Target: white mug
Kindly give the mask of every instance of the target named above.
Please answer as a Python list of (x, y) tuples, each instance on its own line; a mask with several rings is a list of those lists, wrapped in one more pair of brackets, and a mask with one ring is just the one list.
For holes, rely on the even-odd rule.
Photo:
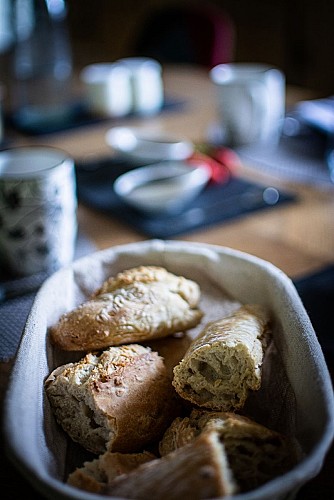
[(217, 65), (210, 72), (210, 77), (215, 86), (218, 118), (222, 141), (231, 146), (239, 146), (257, 143), (276, 144), (280, 138), (285, 111), (285, 78), (283, 73), (278, 69), (265, 64), (255, 63), (231, 63)]
[(46, 272), (50, 273), (71, 262), (74, 256), (77, 228), (76, 210), (77, 206), (75, 177), (73, 160), (64, 152), (55, 148), (40, 146), (9, 148), (0, 152), (0, 254), (1, 264), (14, 275), (25, 276), (40, 272)]
[(108, 117), (122, 117), (132, 112), (133, 102), (132, 96), (131, 73), (129, 69), (116, 63), (97, 63), (86, 66), (80, 73), (80, 79), (84, 88), (84, 95), (87, 106), (90, 112), (99, 116)]
[(120, 59), (117, 61), (121, 66), (126, 68), (130, 71), (131, 77), (132, 98), (133, 100), (132, 104), (133, 112), (143, 115), (149, 115), (157, 113), (162, 107), (164, 99), (164, 88), (162, 74), (162, 67), (159, 62), (154, 59), (147, 57), (129, 57)]

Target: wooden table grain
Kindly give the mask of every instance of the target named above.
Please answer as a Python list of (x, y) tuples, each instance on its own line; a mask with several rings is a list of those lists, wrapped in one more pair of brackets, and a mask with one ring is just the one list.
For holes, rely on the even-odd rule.
[[(292, 183), (276, 177), (269, 177), (250, 165), (242, 165), (237, 175), (288, 190), (298, 195), (298, 202), (285, 204), (272, 210), (260, 211), (240, 218), (183, 235), (176, 239), (216, 244), (244, 251), (271, 262), (293, 279), (321, 269), (334, 262), (334, 187), (321, 190), (312, 186)], [(205, 69), (185, 65), (165, 67), (163, 74), (166, 96), (174, 105), (155, 116), (140, 118), (136, 117), (116, 120), (108, 120), (55, 134), (35, 137), (28, 137), (14, 133), (10, 135), (10, 145), (20, 145), (39, 144), (59, 147), (66, 151), (77, 161), (111, 156), (113, 152), (106, 142), (105, 135), (111, 126), (120, 125), (135, 126), (143, 129), (170, 133), (201, 144), (207, 142), (208, 132), (217, 119), (213, 88)], [(117, 220), (79, 204), (78, 211), (79, 229), (100, 249), (146, 239), (141, 233)], [(330, 498), (329, 492), (333, 492), (331, 475), (334, 470), (334, 458), (331, 450), (320, 474), (303, 488), (297, 496), (297, 500), (309, 500), (317, 498)], [(30, 492), (33, 498), (41, 498), (9, 463), (3, 455), (0, 464), (0, 474), (5, 498), (12, 499), (21, 498), (21, 491)], [(299, 88), (287, 87), (287, 104), (316, 96), (313, 92)], [(2, 404), (13, 360), (0, 364), (0, 395)]]

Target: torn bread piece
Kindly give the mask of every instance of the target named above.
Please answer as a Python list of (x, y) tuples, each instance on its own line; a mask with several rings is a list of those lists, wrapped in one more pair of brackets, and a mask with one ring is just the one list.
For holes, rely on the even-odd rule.
[(82, 490), (98, 493), (104, 493), (108, 483), (110, 483), (117, 477), (123, 474), (127, 474), (142, 464), (157, 458), (156, 456), (149, 452), (134, 453), (132, 454), (113, 453), (108, 451), (91, 461), (86, 461), (82, 467), (76, 468), (76, 470), (69, 474), (67, 481), (68, 484)]
[(49, 375), (45, 382), (45, 390), (57, 421), (74, 441), (93, 453), (100, 454), (107, 450), (130, 453), (140, 451), (150, 443), (160, 438), (170, 423), (179, 413), (178, 397), (173, 389), (162, 358), (149, 348), (136, 344), (114, 347), (99, 353), (90, 353), (78, 362), (60, 366)]
[(224, 447), (220, 442), (218, 434), (214, 431), (205, 432), (192, 442), (162, 458), (156, 459), (142, 465), (128, 474), (120, 476), (108, 485), (106, 493), (115, 497), (138, 499), (159, 498), (159, 500), (182, 500), (189, 498), (195, 500), (221, 497), (235, 493), (237, 488), (225, 454)]
[(50, 338), (52, 343), (61, 349), (71, 351), (88, 351), (102, 349), (111, 346), (139, 342), (156, 338), (164, 337), (193, 328), (201, 321), (203, 314), (198, 307), (200, 296), (200, 288), (197, 283), (184, 277), (175, 275), (169, 272), (165, 268), (154, 266), (141, 266), (136, 268), (128, 269), (105, 281), (99, 289), (86, 301), (73, 310), (64, 313), (56, 324), (50, 328)]
[(159, 451), (162, 456), (168, 455), (175, 450), (187, 445), (204, 432), (213, 430), (217, 432), (220, 440), (224, 445), (230, 466), (241, 491), (248, 491), (257, 487), (276, 477), (285, 473), (296, 465), (301, 455), (297, 444), (295, 440), (262, 425), (249, 418), (230, 412), (217, 412), (206, 410), (193, 409), (189, 417), (182, 418), (177, 417), (166, 431), (162, 440), (159, 445)]
[(259, 390), (261, 383), (261, 369), (268, 338), (268, 329), (269, 317), (265, 310), (259, 305), (245, 305), (223, 319), (209, 323), (193, 342), (180, 362), (174, 369), (173, 385), (180, 396), (194, 404), (204, 408), (227, 411), (240, 409), (244, 406), (250, 390)]

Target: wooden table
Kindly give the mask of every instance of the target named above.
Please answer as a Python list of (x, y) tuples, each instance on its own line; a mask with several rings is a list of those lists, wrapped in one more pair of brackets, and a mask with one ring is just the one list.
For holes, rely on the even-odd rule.
[[(273, 186), (286, 188), (298, 194), (298, 203), (284, 204), (272, 210), (261, 211), (240, 219), (183, 235), (178, 239), (216, 244), (230, 247), (250, 253), (273, 263), (293, 279), (318, 270), (334, 261), (334, 188), (323, 191), (315, 189), (310, 186), (289, 183), (281, 179), (264, 177), (260, 172), (248, 165), (244, 165), (240, 170), (240, 175), (261, 182), (269, 182)], [(17, 145), (42, 144), (60, 147), (73, 156), (75, 160), (86, 160), (95, 156), (99, 157), (108, 156), (113, 153), (105, 141), (105, 133), (111, 126), (124, 124), (145, 129), (172, 133), (202, 144), (206, 140), (209, 127), (216, 121), (216, 112), (213, 89), (206, 70), (185, 66), (183, 67), (166, 67), (163, 74), (166, 94), (170, 99), (184, 103), (181, 109), (169, 109), (153, 117), (106, 121), (56, 134), (31, 138), (15, 135), (11, 137), (12, 142)], [(101, 214), (84, 206), (78, 205), (78, 220), (81, 231), (94, 242), (98, 250), (112, 246), (146, 239), (144, 236), (115, 219)], [(321, 490), (330, 484), (330, 469), (333, 469), (334, 461), (331, 452), (321, 474), (305, 487), (297, 499), (321, 498)], [(0, 469), (6, 467), (3, 481), (11, 487), (11, 495), (6, 498), (16, 498), (14, 489), (21, 483), (20, 476), (7, 468), (7, 464), (1, 465)], [(315, 97), (313, 93), (298, 88), (287, 88), (287, 105), (302, 99)], [(5, 390), (9, 371), (12, 363), (0, 363), (1, 395)]]
[[(292, 184), (276, 178), (266, 179), (258, 170), (244, 166), (241, 170), (242, 175), (278, 186), (284, 186), (298, 193), (299, 203), (266, 212), (260, 212), (249, 217), (195, 232), (190, 235), (181, 235), (182, 240), (212, 243), (231, 247), (245, 251), (270, 261), (279, 267), (292, 278), (320, 268), (334, 259), (334, 189), (327, 192), (321, 192), (306, 186)], [(166, 94), (170, 99), (184, 103), (181, 109), (167, 110), (156, 116), (142, 119), (136, 118), (101, 122), (97, 125), (84, 127), (52, 135), (31, 138), (23, 137), (15, 137), (15, 144), (46, 144), (63, 148), (77, 160), (86, 160), (95, 156), (100, 157), (111, 155), (112, 151), (105, 141), (105, 134), (111, 126), (124, 124), (145, 129), (171, 133), (202, 143), (206, 141), (209, 127), (216, 121), (216, 110), (212, 85), (205, 70), (186, 66), (176, 68), (170, 67), (165, 69), (164, 76)], [(78, 217), (80, 228), (101, 249), (118, 244), (145, 239), (145, 237), (114, 219), (103, 216), (83, 206), (79, 206)], [(288, 88), (287, 97), (287, 105), (301, 99), (315, 95), (300, 88)]]

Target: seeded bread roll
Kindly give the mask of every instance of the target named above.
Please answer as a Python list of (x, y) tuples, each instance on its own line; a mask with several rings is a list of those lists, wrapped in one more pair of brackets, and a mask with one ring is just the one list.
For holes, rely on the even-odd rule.
[(180, 500), (189, 499), (197, 500), (221, 497), (235, 493), (237, 488), (227, 461), (223, 445), (219, 442), (219, 438), (215, 430), (203, 434), (192, 442), (162, 458), (150, 461), (140, 466), (128, 474), (120, 476), (113, 481), (107, 488), (106, 493), (115, 497), (138, 499)]
[(259, 305), (246, 305), (221, 320), (209, 323), (191, 345), (182, 360), (174, 369), (173, 385), (180, 396), (194, 404), (204, 408), (229, 411), (242, 408), (250, 390), (259, 390), (261, 383), (261, 369), (267, 337), (268, 317), (265, 311)]
[(171, 384), (162, 358), (149, 348), (135, 344), (124, 346), (112, 347), (100, 354), (89, 353), (79, 362), (61, 366), (52, 372), (45, 382), (45, 389), (56, 419), (71, 438), (93, 453), (100, 454), (107, 450), (128, 453), (141, 451), (147, 445), (160, 437), (178, 412), (177, 396)]
[(61, 349), (69, 351), (89, 351), (129, 343), (133, 343), (171, 335), (195, 327), (201, 320), (203, 313), (197, 308), (200, 297), (200, 289), (197, 283), (181, 276), (177, 276), (160, 267), (150, 266), (140, 266), (120, 273), (106, 280), (90, 299), (86, 301), (73, 310), (65, 313), (50, 329), (51, 342)]
[(146, 452), (129, 454), (113, 453), (107, 451), (94, 460), (85, 462), (83, 467), (78, 468), (70, 474), (67, 480), (67, 483), (80, 489), (87, 491), (99, 493), (104, 493), (108, 483), (111, 483), (114, 479), (120, 475), (129, 473), (140, 465), (157, 458), (153, 453)]
[(216, 430), (220, 440), (224, 445), (227, 457), (235, 479), (241, 491), (249, 491), (286, 472), (296, 464), (300, 458), (299, 451), (295, 441), (258, 423), (246, 417), (229, 412), (217, 412), (193, 409), (189, 417), (181, 418), (176, 418), (168, 429), (159, 445), (159, 450), (162, 456), (167, 455), (191, 442), (204, 432)]

